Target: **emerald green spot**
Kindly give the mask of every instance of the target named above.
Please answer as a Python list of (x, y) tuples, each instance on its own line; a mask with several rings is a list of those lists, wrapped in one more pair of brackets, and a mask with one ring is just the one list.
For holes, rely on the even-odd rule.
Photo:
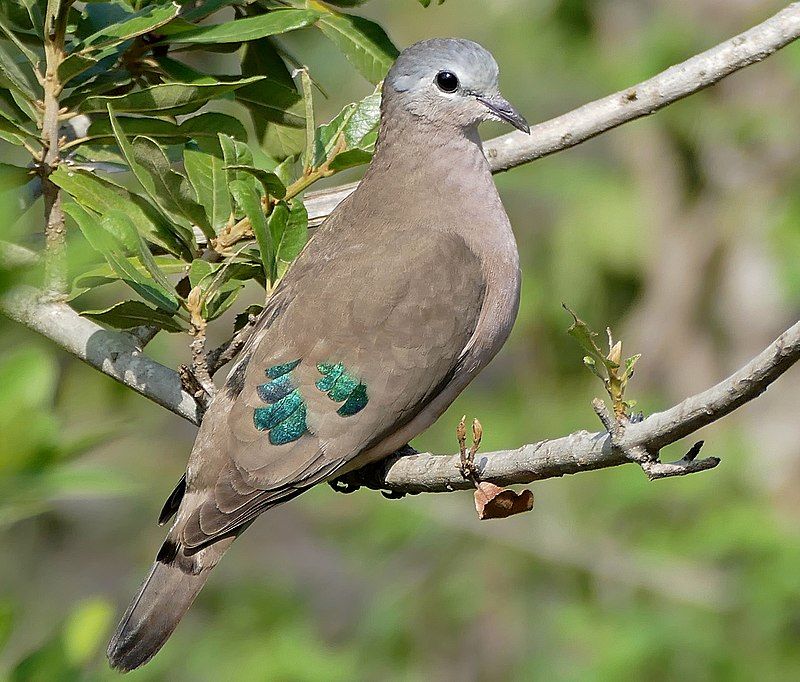
[(345, 371), (336, 381), (328, 394), (331, 399), (337, 402), (343, 401), (347, 399), (359, 383), (357, 380), (347, 373)]
[(302, 398), (296, 390), (269, 406), (265, 407), (257, 407), (254, 411), (254, 423), (257, 429), (262, 431), (272, 429), (292, 415), (297, 409), (303, 405)]
[(324, 376), (317, 380), (315, 384), (319, 390), (326, 392), (330, 391), (334, 384), (340, 377), (344, 370), (344, 366), (341, 364), (318, 364), (316, 369), (326, 376)]
[(274, 403), (286, 396), (296, 388), (293, 386), (290, 374), (284, 374), (276, 379), (267, 383), (257, 386), (257, 392), (260, 398), (265, 402), (270, 403)]
[(351, 416), (359, 412), (367, 405), (368, 398), (365, 384), (360, 383), (353, 390), (350, 395), (341, 407), (336, 412), (341, 416)]
[(269, 433), (269, 441), (274, 445), (282, 445), (299, 439), (307, 429), (306, 414), (306, 409), (305, 405), (301, 403), (299, 407), (288, 417), (271, 429)]
[(344, 402), (336, 412), (341, 416), (350, 416), (356, 414), (366, 406), (368, 399), (366, 385), (362, 383), (352, 375), (346, 371), (344, 365), (340, 363), (321, 363), (317, 365), (318, 371), (324, 376), (315, 382), (316, 387), (327, 394), (330, 399), (336, 402)]
[(302, 361), (299, 359), (293, 361), (272, 366), (267, 369), (265, 373), (269, 378), (274, 379), (286, 374), (295, 368)]

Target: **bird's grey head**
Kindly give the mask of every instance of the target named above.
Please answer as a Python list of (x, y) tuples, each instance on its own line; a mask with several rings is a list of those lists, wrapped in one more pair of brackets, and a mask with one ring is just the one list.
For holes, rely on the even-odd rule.
[(461, 39), (430, 39), (413, 44), (401, 53), (387, 75), (384, 85), (384, 98), (391, 101), (394, 106), (435, 125), (471, 129), (484, 120), (504, 120), (523, 132), (529, 132), (528, 124), (510, 103), (501, 96), (498, 84), (499, 69), (492, 55), (477, 43)]

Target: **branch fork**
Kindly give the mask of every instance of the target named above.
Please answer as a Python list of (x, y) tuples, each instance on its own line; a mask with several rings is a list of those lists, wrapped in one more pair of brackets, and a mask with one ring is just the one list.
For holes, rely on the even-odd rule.
[(629, 461), (639, 465), (650, 481), (676, 476), (681, 476), (714, 468), (720, 463), (720, 458), (714, 457), (696, 459), (704, 444), (702, 440), (695, 443), (689, 450), (684, 457), (674, 462), (665, 463), (660, 461), (658, 451), (644, 445), (635, 443), (631, 444), (627, 443), (624, 437), (626, 423), (638, 423), (625, 417), (614, 417), (603, 400), (596, 398), (592, 401), (592, 407), (603, 425), (610, 439), (612, 448), (621, 454)]

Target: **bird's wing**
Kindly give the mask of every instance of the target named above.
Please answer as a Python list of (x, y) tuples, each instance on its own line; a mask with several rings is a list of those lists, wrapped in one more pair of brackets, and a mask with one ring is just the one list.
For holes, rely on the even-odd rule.
[(475, 332), (486, 287), (478, 260), (461, 237), (441, 234), (424, 239), (408, 231), (379, 244), (351, 240), (351, 246), (338, 246), (329, 239), (301, 257), (272, 298), (259, 329), (206, 416), (189, 469), (188, 491), (195, 491), (193, 509), (184, 526), (182, 541), (188, 548), (202, 546), (254, 519), (259, 513), (332, 476), (360, 452), (382, 440), (416, 416), (453, 376), (461, 354)]

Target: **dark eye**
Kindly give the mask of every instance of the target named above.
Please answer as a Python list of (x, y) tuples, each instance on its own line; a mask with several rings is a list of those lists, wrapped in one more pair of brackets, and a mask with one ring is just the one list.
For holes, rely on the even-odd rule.
[(435, 82), (440, 89), (445, 92), (450, 93), (454, 92), (458, 88), (459, 84), (457, 76), (453, 73), (449, 71), (441, 71), (436, 76)]

